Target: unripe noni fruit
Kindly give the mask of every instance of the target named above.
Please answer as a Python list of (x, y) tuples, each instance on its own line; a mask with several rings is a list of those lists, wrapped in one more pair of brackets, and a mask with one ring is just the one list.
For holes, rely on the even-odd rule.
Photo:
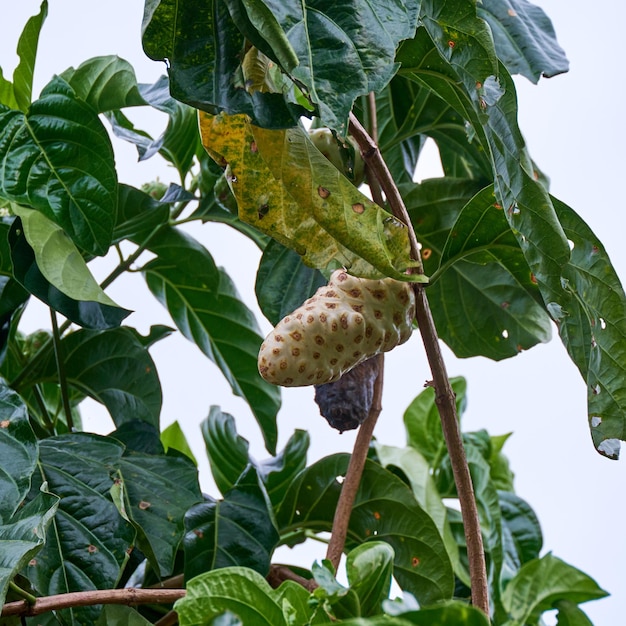
[(358, 188), (363, 182), (364, 178), (364, 162), (358, 144), (352, 137), (348, 137), (348, 141), (350, 145), (346, 145), (343, 150), (330, 129), (326, 128), (317, 128), (309, 131), (309, 137), (317, 149), (341, 172)]
[(378, 353), (385, 352), (406, 341), (411, 336), (415, 305), (414, 295), (410, 285), (390, 278), (376, 280), (353, 277), (343, 270), (336, 270), (327, 285), (322, 287), (300, 307), (280, 321), (261, 346), (258, 359), (258, 368), (263, 378), (273, 384), (284, 386), (300, 386), (329, 383), (336, 380), (355, 366)]

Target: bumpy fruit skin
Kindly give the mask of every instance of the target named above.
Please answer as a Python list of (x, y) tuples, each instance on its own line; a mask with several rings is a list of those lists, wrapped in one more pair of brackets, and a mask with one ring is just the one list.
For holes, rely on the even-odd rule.
[[(364, 182), (364, 162), (358, 144), (352, 137), (347, 137), (350, 143), (354, 154), (353, 158), (346, 159), (342, 158), (341, 150), (331, 130), (327, 128), (318, 128), (309, 131), (309, 137), (315, 146), (339, 171), (344, 173), (357, 188)], [(347, 147), (344, 151), (345, 155), (349, 154)]]
[(322, 287), (300, 307), (280, 321), (261, 346), (258, 359), (259, 373), (270, 383), (283, 386), (302, 386), (328, 383), (336, 380), (360, 363), (379, 353), (388, 351), (408, 340), (411, 334), (415, 307), (414, 294), (409, 284), (387, 278), (379, 280), (363, 279), (351, 276), (345, 270), (336, 270), (327, 285)]
[(320, 413), (328, 422), (331, 426), (340, 432), (355, 429), (367, 418), (371, 410), (374, 394), (375, 383), (379, 370), (378, 359), (372, 358), (361, 363), (333, 382), (315, 386), (315, 402), (319, 405)]

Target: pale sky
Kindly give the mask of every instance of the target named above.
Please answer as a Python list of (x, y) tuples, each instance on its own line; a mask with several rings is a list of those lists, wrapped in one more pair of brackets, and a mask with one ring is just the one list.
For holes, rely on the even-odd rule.
[[(626, 541), (624, 537), (626, 461), (609, 461), (594, 451), (587, 424), (585, 385), (554, 331), (553, 341), (499, 364), (480, 358), (457, 360), (445, 349), (450, 375), (467, 377), (469, 405), (463, 424), (464, 430), (488, 429), (492, 435), (514, 432), (504, 448), (516, 475), (516, 492), (534, 507), (543, 528), (545, 549), (592, 576), (612, 597), (582, 606), (596, 626), (612, 626), (626, 614)], [(623, 182), (625, 167), (626, 126), (621, 119), (624, 99), (621, 26), (626, 22), (626, 6), (619, 0), (599, 0), (595, 2), (546, 0), (539, 3), (553, 20), (557, 35), (570, 60), (570, 73), (532, 85), (524, 79), (517, 79), (521, 127), (533, 158), (551, 179), (551, 192), (579, 213), (604, 243), (621, 278), (626, 281), (626, 260)], [(153, 82), (165, 69), (144, 57), (139, 40), (143, 2), (66, 0), (50, 0), (49, 18), (43, 29), (35, 78), (35, 94), (55, 74), (96, 55), (117, 54), (134, 64), (140, 82)], [(258, 430), (246, 404), (233, 396), (218, 370), (190, 343), (178, 336), (162, 341), (151, 350), (164, 386), (163, 426), (179, 419), (199, 461), (203, 489), (215, 495), (198, 426), (214, 403), (236, 416), (239, 432), (251, 441), (251, 451), (260, 458), (266, 456)], [(387, 357), (383, 411), (375, 435), (383, 444), (404, 445), (402, 412), (430, 377), (417, 334)], [(329, 430), (312, 401), (312, 389), (290, 389), (283, 392), (283, 408), (279, 416), (279, 445), (283, 445), (295, 427), (311, 430), (310, 461), (336, 451), (350, 451), (354, 436)], [(253, 268), (259, 255), (253, 244), (225, 227), (211, 224), (191, 230), (232, 275), (244, 301), (255, 310)], [(164, 309), (154, 301), (138, 275), (114, 285), (109, 294), (124, 307), (139, 311), (126, 320), (144, 332), (153, 323), (171, 323)], [(3, 37), (0, 41), (0, 64), (9, 78), (16, 62), (14, 52), (18, 35), (25, 20), (39, 10), (38, 0), (3, 1)], [(175, 173), (156, 159), (137, 165), (134, 148), (116, 143), (119, 179), (137, 186), (150, 179), (175, 180)], [(85, 427), (107, 433), (111, 429), (100, 408), (91, 403), (84, 409)], [(279, 559), (308, 565), (324, 556), (323, 547), (315, 546), (297, 557), (282, 550)], [(48, 312), (30, 311), (26, 318), (27, 330), (48, 325)], [(142, 126), (154, 128), (161, 119), (142, 110), (132, 115)], [(429, 163), (419, 165), (423, 176), (437, 170)], [(265, 332), (270, 326), (259, 313), (258, 318)]]

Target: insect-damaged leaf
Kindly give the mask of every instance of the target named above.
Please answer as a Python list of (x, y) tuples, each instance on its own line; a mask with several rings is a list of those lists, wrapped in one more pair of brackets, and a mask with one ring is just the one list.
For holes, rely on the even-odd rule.
[[(222, 165), (227, 165), (231, 187), (238, 203), (239, 217), (300, 254), (306, 264), (319, 269), (345, 267), (354, 275), (371, 278), (387, 276), (402, 280), (410, 279), (403, 271), (414, 265), (409, 256), (408, 232), (406, 226), (365, 197), (314, 147), (304, 129), (268, 130), (253, 126), (244, 115), (229, 116), (201, 114), (200, 124), (203, 143), (213, 158)], [(411, 280), (424, 280), (422, 276), (412, 275)]]

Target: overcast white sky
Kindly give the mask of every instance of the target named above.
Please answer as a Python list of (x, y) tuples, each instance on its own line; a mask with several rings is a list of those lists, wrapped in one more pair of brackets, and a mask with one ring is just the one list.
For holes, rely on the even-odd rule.
[[(516, 475), (516, 491), (534, 506), (543, 527), (545, 548), (591, 575), (613, 596), (583, 607), (596, 626), (612, 626), (626, 614), (626, 541), (624, 536), (626, 461), (612, 462), (595, 453), (587, 426), (585, 386), (558, 339), (500, 364), (481, 359), (457, 360), (447, 351), (449, 374), (467, 377), (469, 403), (463, 430), (487, 429), (493, 434), (515, 432), (505, 447)], [(619, 0), (573, 1), (545, 0), (538, 2), (550, 16), (571, 63), (570, 73), (534, 85), (519, 79), (520, 124), (534, 159), (552, 180), (551, 192), (576, 210), (603, 241), (622, 280), (626, 279), (625, 219), (623, 194), (626, 136), (622, 107), (624, 99), (621, 27), (626, 21), (626, 5)], [(117, 54), (133, 63), (140, 82), (152, 82), (165, 70), (147, 59), (140, 48), (140, 28), (143, 2), (66, 0), (50, 0), (49, 18), (43, 30), (36, 72), (36, 93), (56, 73), (96, 55)], [(198, 425), (214, 403), (236, 416), (239, 432), (251, 440), (251, 451), (260, 458), (265, 456), (258, 430), (245, 403), (234, 397), (216, 369), (187, 341), (177, 336), (160, 343), (152, 350), (165, 390), (163, 425), (179, 419), (198, 457), (203, 485), (213, 492)], [(404, 445), (402, 412), (430, 377), (417, 335), (387, 358), (383, 414), (375, 432), (382, 443)], [(353, 435), (330, 431), (312, 403), (312, 389), (284, 391), (284, 406), (278, 418), (281, 446), (295, 428), (309, 428), (312, 436), (311, 459), (352, 448)], [(231, 273), (245, 301), (255, 309), (251, 264), (259, 256), (254, 245), (222, 226), (208, 225), (193, 232)], [(138, 311), (127, 320), (144, 332), (151, 323), (171, 323), (166, 313), (151, 298), (138, 275), (114, 285), (110, 293), (121, 305)], [(0, 64), (9, 78), (16, 61), (14, 49), (24, 21), (39, 10), (38, 0), (2, 1), (3, 36), (0, 40)], [(138, 185), (159, 175), (163, 181), (175, 180), (174, 174), (155, 159), (137, 165), (134, 149), (118, 144), (116, 152), (121, 181)], [(86, 427), (108, 431), (98, 410), (91, 422), (86, 414)], [(25, 319), (31, 329), (49, 323), (34, 312)], [(304, 557), (303, 566), (324, 555), (318, 547)], [(258, 314), (265, 332), (270, 327)], [(436, 171), (426, 163), (422, 172)]]

